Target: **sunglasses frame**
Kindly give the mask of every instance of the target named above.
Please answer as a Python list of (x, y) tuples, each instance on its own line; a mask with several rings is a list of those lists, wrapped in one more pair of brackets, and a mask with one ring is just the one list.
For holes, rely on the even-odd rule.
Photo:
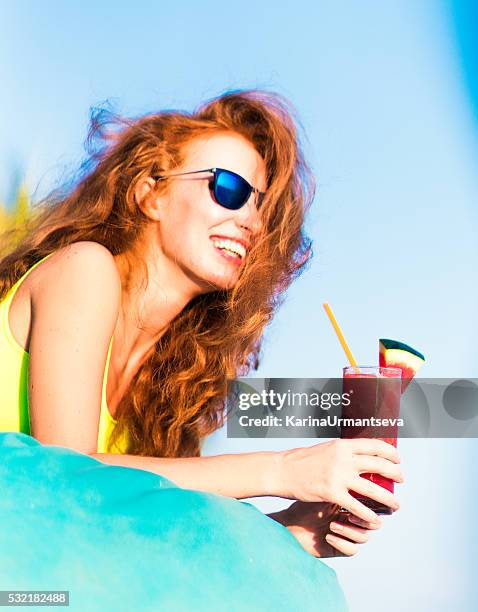
[[(218, 204), (229, 210), (238, 210), (246, 204), (252, 192), (257, 194), (256, 207), (259, 209), (266, 193), (260, 191), (254, 187), (240, 175), (232, 171), (226, 169), (214, 167), (208, 169), (192, 171), (167, 175), (156, 175), (151, 177), (156, 181), (188, 175), (208, 172), (214, 174), (213, 183), (213, 190), (214, 196)], [(221, 173), (227, 173), (239, 178), (247, 184), (249, 191), (246, 198), (239, 208), (234, 209), (222, 204), (218, 198), (217, 189), (217, 184), (218, 178)]]

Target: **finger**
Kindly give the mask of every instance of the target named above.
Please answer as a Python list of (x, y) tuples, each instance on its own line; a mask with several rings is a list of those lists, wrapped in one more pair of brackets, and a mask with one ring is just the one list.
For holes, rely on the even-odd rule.
[[(383, 487), (359, 476), (353, 480), (350, 486), (353, 491), (378, 502), (384, 504), (393, 510), (397, 510), (401, 507), (397, 497)], [(361, 515), (357, 515), (361, 518), (366, 518)]]
[(393, 445), (378, 439), (357, 438), (353, 440), (352, 448), (355, 454), (377, 455), (394, 462), (395, 463), (400, 463), (400, 456), (398, 450)]
[(356, 455), (356, 462), (359, 469), (359, 473), (375, 473), (391, 479), (399, 483), (403, 483), (404, 481), (403, 473), (397, 464), (391, 461), (378, 456), (362, 455)]
[(360, 518), (364, 521), (380, 526), (381, 522), (377, 514), (367, 507), (361, 502), (357, 499), (348, 493), (347, 493), (340, 502), (341, 506), (347, 510), (352, 514)]
[(342, 536), (359, 544), (362, 544), (367, 542), (369, 538), (369, 534), (368, 530), (354, 526), (343, 523), (331, 522), (330, 525), (330, 530), (336, 534)]
[(358, 551), (358, 545), (352, 542), (350, 542), (332, 534), (327, 533), (325, 537), (326, 541), (333, 547), (348, 556), (355, 555)]
[(380, 519), (380, 524), (374, 524), (370, 522), (366, 521), (364, 521), (358, 517), (352, 514), (348, 514), (347, 517), (348, 521), (366, 529), (370, 530), (374, 530), (380, 528), (383, 524), (381, 520)]

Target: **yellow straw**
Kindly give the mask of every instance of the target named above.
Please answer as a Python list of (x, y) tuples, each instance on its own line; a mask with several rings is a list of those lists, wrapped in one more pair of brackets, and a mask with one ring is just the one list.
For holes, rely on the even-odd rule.
[(328, 303), (324, 303), (323, 306), (337, 335), (342, 347), (345, 352), (348, 359), (352, 367), (356, 367), (357, 363), (352, 354), (346, 342), (342, 332)]

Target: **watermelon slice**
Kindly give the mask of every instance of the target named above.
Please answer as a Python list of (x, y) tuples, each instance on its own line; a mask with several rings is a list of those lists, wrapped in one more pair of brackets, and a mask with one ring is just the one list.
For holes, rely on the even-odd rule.
[(425, 361), (424, 356), (419, 352), (413, 348), (401, 342), (388, 339), (379, 339), (379, 365), (382, 367), (393, 367), (402, 369), (402, 395)]

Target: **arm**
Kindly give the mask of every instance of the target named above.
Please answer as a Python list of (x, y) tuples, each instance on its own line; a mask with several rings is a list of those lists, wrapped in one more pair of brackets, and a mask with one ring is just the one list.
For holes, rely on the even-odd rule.
[(266, 495), (274, 488), (273, 478), (277, 473), (277, 453), (269, 452), (190, 458), (162, 458), (96, 453), (103, 377), (109, 341), (113, 332), (120, 306), (121, 286), (113, 257), (109, 251), (97, 243), (83, 241), (62, 249), (49, 260), (53, 263), (42, 276), (40, 285), (32, 289), (32, 325), (30, 345), (29, 382), (29, 404), (32, 435), (42, 443), (65, 446), (90, 455), (106, 463), (142, 469), (163, 475), (184, 488), (193, 488), (239, 498)]
[(91, 453), (89, 454), (102, 462), (112, 465), (131, 467), (148, 471), (164, 476), (180, 487), (200, 490), (240, 499), (259, 496), (274, 495), (277, 488), (276, 480), (279, 470), (280, 453), (272, 451), (261, 451), (259, 452), (186, 458), (161, 458), (130, 455)]
[(29, 409), (32, 435), (42, 443), (66, 446), (85, 453), (96, 452), (103, 376), (109, 342), (118, 316), (121, 292), (121, 283), (113, 256), (108, 250), (98, 243), (83, 241), (62, 248), (50, 258), (49, 265), (31, 292), (32, 317), (29, 353)]
[(398, 451), (391, 445), (379, 440), (339, 440), (287, 451), (191, 458), (154, 458), (97, 454), (97, 446), (102, 384), (109, 341), (116, 325), (121, 299), (121, 282), (113, 256), (106, 248), (94, 242), (82, 241), (62, 249), (52, 257), (39, 285), (32, 289), (32, 315), (29, 374), (29, 403), (32, 435), (42, 443), (61, 445), (96, 457), (108, 463), (142, 469), (162, 474), (180, 486), (206, 490), (239, 498), (266, 495), (312, 502), (334, 501), (364, 520), (375, 521), (376, 515), (347, 491), (351, 489), (382, 503), (398, 507), (397, 499), (383, 487), (359, 477), (361, 472), (375, 472), (401, 482)]

